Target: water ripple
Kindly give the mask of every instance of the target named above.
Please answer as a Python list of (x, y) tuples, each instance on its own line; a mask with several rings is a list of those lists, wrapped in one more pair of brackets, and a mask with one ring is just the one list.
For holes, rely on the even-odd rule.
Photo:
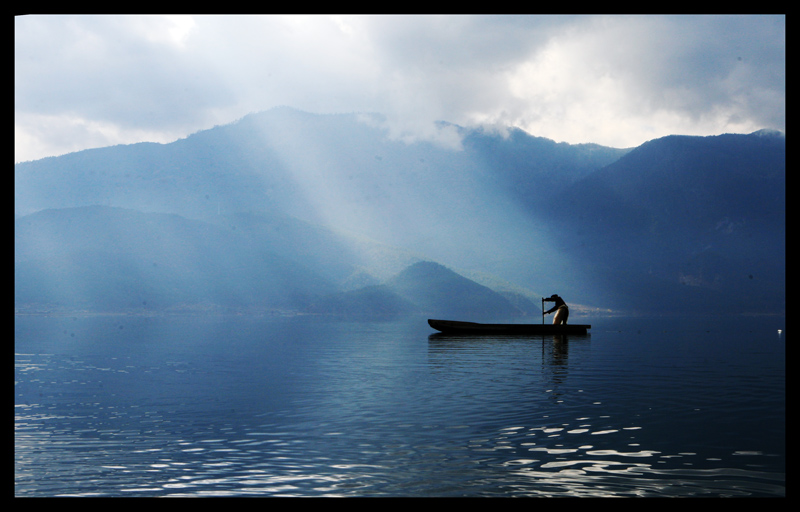
[[(252, 337), (227, 339), (222, 343), (201, 339), (177, 346), (172, 325), (169, 338), (127, 338), (124, 352), (102, 343), (57, 352), (49, 341), (41, 351), (33, 341), (17, 342), (15, 361), (15, 495), (20, 496), (743, 496), (781, 496), (785, 494), (782, 358), (752, 353), (765, 350), (760, 342), (735, 352), (686, 343), (681, 350), (662, 345), (647, 346), (648, 340), (600, 333), (576, 342), (520, 339), (431, 340), (395, 327), (338, 327), (339, 333), (295, 325), (278, 338), (271, 328), (247, 325)], [(136, 332), (136, 326), (127, 326), (125, 336)], [(752, 367), (742, 361), (761, 361)]]

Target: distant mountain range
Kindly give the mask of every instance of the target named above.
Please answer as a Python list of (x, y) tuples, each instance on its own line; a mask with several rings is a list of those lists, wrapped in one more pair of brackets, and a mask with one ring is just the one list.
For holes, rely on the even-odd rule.
[(357, 237), (352, 237), (276, 214), (252, 213), (226, 216), (221, 224), (189, 219), (173, 214), (145, 213), (105, 205), (45, 210), (17, 219), (15, 227), (15, 303), (20, 311), (68, 310), (189, 313), (194, 312), (307, 313), (336, 315), (357, 318), (393, 318), (410, 314), (463, 315), (488, 319), (518, 317), (525, 313), (500, 294), (436, 263), (422, 260), (410, 253)]
[(408, 143), (390, 139), (375, 118), (362, 115), (315, 115), (280, 107), (167, 144), (144, 143), (90, 150), (15, 165), (15, 305), (18, 310), (54, 308), (100, 310), (303, 312), (366, 318), (432, 315), (484, 320), (539, 315), (539, 296), (559, 293), (571, 304), (636, 312), (775, 312), (785, 310), (785, 136), (774, 133), (704, 137), (671, 136), (631, 149), (557, 143), (512, 128), (504, 132), (442, 125), (461, 134), (462, 148), (446, 148), (427, 142)]

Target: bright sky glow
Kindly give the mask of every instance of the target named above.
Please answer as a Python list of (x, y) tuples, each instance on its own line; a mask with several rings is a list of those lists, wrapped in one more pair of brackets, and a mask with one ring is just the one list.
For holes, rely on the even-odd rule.
[(452, 133), (441, 134), (433, 123), (441, 120), (465, 126), (481, 123), (517, 126), (535, 135), (572, 143), (593, 142), (615, 147), (631, 147), (667, 134), (709, 135), (730, 132), (746, 133), (763, 128), (785, 130), (785, 16), (100, 16), (22, 16), (15, 19), (15, 162), (32, 160), (88, 148), (144, 141), (169, 142), (215, 125), (230, 123), (249, 113), (284, 105), (315, 113), (375, 112), (385, 115), (390, 133), (408, 140), (445, 136), (450, 144)]

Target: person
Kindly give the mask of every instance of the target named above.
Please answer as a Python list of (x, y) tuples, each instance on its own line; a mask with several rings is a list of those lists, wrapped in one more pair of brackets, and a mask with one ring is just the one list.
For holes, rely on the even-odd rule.
[(556, 311), (553, 321), (553, 325), (559, 325), (561, 324), (566, 325), (569, 314), (569, 310), (567, 305), (562, 298), (555, 294), (554, 293), (551, 297), (542, 299), (544, 301), (555, 302), (554, 307), (545, 312), (543, 310), (543, 315), (549, 314)]

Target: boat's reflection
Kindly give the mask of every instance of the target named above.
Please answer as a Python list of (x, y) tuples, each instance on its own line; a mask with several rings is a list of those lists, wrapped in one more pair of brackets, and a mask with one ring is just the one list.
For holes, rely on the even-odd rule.
[(524, 360), (530, 369), (539, 367), (551, 391), (553, 399), (558, 399), (560, 385), (565, 381), (569, 369), (570, 347), (578, 347), (578, 353), (587, 351), (592, 334), (501, 335), (457, 335), (437, 333), (429, 335), (429, 361), (437, 370), (446, 371), (464, 364), (475, 365), (481, 358), (488, 364), (494, 364), (506, 357), (509, 364), (518, 364)]

